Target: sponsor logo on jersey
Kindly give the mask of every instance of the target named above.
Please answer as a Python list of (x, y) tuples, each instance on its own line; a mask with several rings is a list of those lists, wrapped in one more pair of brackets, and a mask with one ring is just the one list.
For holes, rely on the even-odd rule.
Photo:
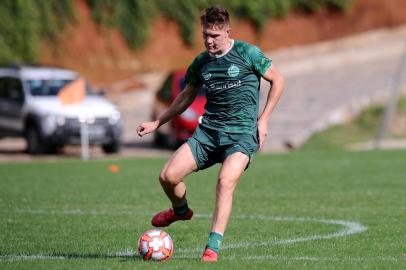
[(236, 77), (239, 73), (239, 69), (236, 65), (232, 64), (228, 69), (228, 71), (227, 71), (229, 76), (232, 77)]
[(211, 73), (202, 73), (202, 75), (205, 81), (206, 79), (206, 81), (209, 80), (211, 77)]
[(232, 81), (224, 83), (215, 83), (208, 85), (208, 92), (210, 92), (229, 89), (238, 87), (242, 85), (242, 83), (239, 79), (238, 81)]

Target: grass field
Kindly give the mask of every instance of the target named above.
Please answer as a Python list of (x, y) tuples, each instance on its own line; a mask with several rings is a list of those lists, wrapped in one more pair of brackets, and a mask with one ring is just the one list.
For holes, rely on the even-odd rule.
[[(214, 189), (218, 166), (191, 176), (187, 179), (189, 203), (197, 215), (190, 222), (178, 222), (165, 230), (174, 238), (175, 251), (172, 260), (162, 263), (143, 262), (136, 254), (136, 243), (139, 235), (150, 227), (151, 213), (167, 208), (169, 204), (158, 184), (157, 175), (165, 159), (130, 159), (86, 162), (74, 161), (12, 164), (0, 164), (0, 269), (224, 269), (406, 269), (406, 153), (402, 151), (360, 152), (309, 152), (256, 156), (252, 165), (242, 178), (235, 195), (234, 209), (219, 263), (212, 265), (203, 264), (198, 261), (207, 238), (214, 201)], [(108, 166), (112, 162), (120, 167), (120, 173), (109, 173)]]

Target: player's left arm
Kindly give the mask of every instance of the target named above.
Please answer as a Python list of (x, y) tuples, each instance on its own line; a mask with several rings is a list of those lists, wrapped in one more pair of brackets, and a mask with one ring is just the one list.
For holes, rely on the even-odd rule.
[(278, 102), (281, 96), (284, 89), (284, 79), (282, 75), (273, 63), (262, 76), (266, 80), (270, 82), (270, 88), (268, 94), (266, 103), (264, 108), (258, 119), (258, 136), (260, 149), (262, 149), (265, 139), (268, 133), (268, 121), (271, 114)]

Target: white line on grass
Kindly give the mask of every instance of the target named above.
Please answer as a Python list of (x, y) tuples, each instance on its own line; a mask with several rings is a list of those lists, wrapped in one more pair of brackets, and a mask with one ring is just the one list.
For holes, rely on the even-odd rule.
[[(291, 256), (293, 257), (286, 256), (282, 256), (265, 255), (261, 256), (252, 256), (238, 257), (239, 259), (253, 261), (251, 260), (256, 260), (271, 261), (269, 260), (278, 261), (356, 261), (360, 262), (365, 261), (392, 261), (396, 262), (401, 261), (406, 261), (406, 258), (396, 257), (386, 257), (382, 256), (370, 257), (321, 257), (299, 256)], [(174, 256), (175, 259), (199, 259), (199, 257), (191, 255), (183, 255), (179, 256)], [(221, 260), (229, 260), (234, 261), (237, 257), (235, 256), (221, 256)]]
[[(363, 232), (367, 230), (367, 227), (355, 222), (342, 220), (331, 220), (323, 219), (307, 218), (285, 217), (272, 217), (251, 215), (249, 216), (238, 216), (234, 218), (241, 219), (263, 220), (266, 221), (288, 221), (311, 222), (315, 222), (332, 225), (340, 225), (344, 227), (342, 230), (332, 233), (320, 235), (320, 234), (304, 237), (300, 237), (288, 239), (276, 240), (268, 240), (260, 242), (254, 243), (248, 242), (225, 245), (221, 248), (224, 249), (251, 248), (265, 246), (281, 245), (309, 241), (342, 237), (348, 236), (349, 235)], [(202, 248), (187, 248), (178, 250), (179, 253), (183, 253), (200, 252)]]
[(279, 260), (288, 261), (292, 260), (297, 261), (399, 261), (406, 260), (406, 257), (405, 259), (394, 257), (355, 257), (317, 257), (301, 256), (297, 257), (277, 256), (269, 255), (266, 255), (262, 256), (248, 256), (243, 258), (243, 259), (250, 260)]
[(5, 255), (0, 255), (0, 260), (11, 261), (31, 260), (63, 260), (67, 258), (64, 256), (53, 255), (47, 254), (38, 254), (34, 255), (26, 254), (9, 254)]
[[(236, 219), (245, 219), (269, 221), (284, 221), (313, 222), (331, 225), (340, 225), (345, 228), (333, 233), (323, 234), (318, 234), (309, 236), (278, 240), (268, 240), (256, 243), (248, 242), (232, 244), (223, 246), (223, 249), (232, 249), (243, 248), (248, 249), (257, 247), (268, 246), (292, 244), (300, 242), (336, 238), (343, 237), (366, 231), (367, 227), (355, 222), (343, 220), (320, 219), (300, 217), (272, 217), (261, 215), (241, 215), (233, 217)], [(94, 211), (72, 210), (61, 210), (29, 209), (16, 209), (15, 213), (71, 215), (110, 216), (119, 216), (123, 215), (136, 216), (151, 216), (152, 214), (128, 211)], [(0, 255), (0, 259), (15, 260), (57, 259), (73, 259), (70, 257), (48, 254), (39, 254), (35, 255), (23, 254), (9, 254), (7, 255)], [(253, 256), (245, 257), (245, 259), (270, 260), (280, 259), (295, 260), (299, 259), (308, 260), (315, 258), (318, 260), (323, 260), (323, 258), (313, 257), (277, 257), (268, 255), (266, 256)], [(135, 257), (136, 253), (130, 248), (125, 251), (112, 254), (107, 254), (104, 256), (110, 258), (115, 257)], [(201, 247), (196, 248), (186, 248), (177, 250), (177, 254), (192, 254), (201, 252)], [(197, 218), (211, 218), (211, 215), (196, 215)], [(182, 255), (176, 258), (194, 258), (186, 255)], [(328, 258), (329, 261), (335, 258)], [(2, 212), (7, 212), (3, 210)]]

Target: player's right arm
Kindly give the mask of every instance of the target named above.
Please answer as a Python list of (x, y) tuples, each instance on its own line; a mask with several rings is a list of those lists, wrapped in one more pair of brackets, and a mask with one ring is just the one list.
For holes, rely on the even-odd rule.
[(141, 123), (137, 129), (137, 134), (141, 137), (146, 134), (154, 132), (158, 128), (186, 110), (191, 104), (194, 100), (198, 92), (198, 88), (193, 85), (189, 83), (185, 87), (185, 89), (179, 93), (167, 111), (156, 120), (154, 121)]

